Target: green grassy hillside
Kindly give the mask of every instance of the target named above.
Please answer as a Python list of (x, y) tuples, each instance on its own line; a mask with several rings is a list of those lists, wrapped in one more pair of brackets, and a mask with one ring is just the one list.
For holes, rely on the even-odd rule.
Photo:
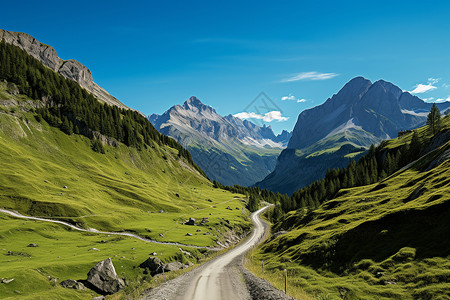
[[(323, 203), (318, 209), (310, 211), (304, 209), (291, 212), (274, 227), (274, 231), (287, 230), (289, 231), (266, 243), (252, 255), (255, 263), (263, 259), (267, 268), (276, 276), (282, 269), (287, 268), (291, 286), (299, 286), (310, 294), (323, 299), (448, 299), (450, 295), (450, 239), (450, 181), (448, 177), (450, 173), (450, 146), (449, 137), (450, 118), (446, 117), (441, 132), (430, 140), (430, 145), (442, 145), (417, 161), (375, 184), (340, 190), (335, 198)], [(395, 148), (409, 142), (412, 134), (385, 143), (385, 148)], [(428, 128), (417, 129), (419, 136), (430, 138)]]
[[(178, 155), (178, 150), (156, 143), (138, 150), (120, 143), (115, 147), (104, 144), (105, 154), (94, 152), (90, 138), (78, 134), (67, 135), (35, 115), (32, 108), (40, 101), (34, 101), (22, 95), (11, 95), (7, 83), (1, 82), (0, 90), (0, 208), (15, 210), (23, 214), (65, 220), (82, 227), (90, 227), (105, 231), (127, 231), (159, 241), (180, 243), (201, 246), (217, 246), (217, 241), (224, 239), (224, 232), (233, 227), (240, 231), (250, 226), (243, 208), (245, 204), (241, 196), (216, 188), (183, 157)], [(45, 297), (53, 295), (87, 298), (91, 296), (90, 292), (77, 292), (54, 286), (46, 277), (82, 279), (96, 262), (111, 256), (118, 272), (124, 270), (124, 276), (131, 281), (136, 279), (140, 271), (133, 268), (146, 259), (151, 252), (162, 253), (162, 258), (167, 259), (181, 253), (176, 246), (159, 245), (140, 241), (136, 239), (75, 232), (60, 225), (15, 219), (0, 213), (0, 277), (16, 279), (10, 284), (0, 284), (0, 298), (7, 296)], [(210, 219), (206, 226), (189, 226), (182, 223), (190, 217)], [(37, 243), (39, 248), (27, 248), (28, 243)], [(89, 251), (90, 248), (97, 248), (102, 251)], [(199, 250), (189, 249), (194, 253), (200, 254)], [(194, 263), (198, 258), (190, 258)], [(185, 236), (188, 232), (194, 236)]]

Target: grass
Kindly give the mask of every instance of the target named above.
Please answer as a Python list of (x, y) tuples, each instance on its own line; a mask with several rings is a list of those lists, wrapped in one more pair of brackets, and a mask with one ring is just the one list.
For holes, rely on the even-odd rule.
[[(27, 101), (14, 109), (2, 105), (2, 99), (25, 100), (22, 96), (13, 96), (6, 93), (2, 82), (0, 91), (0, 207), (18, 211), (23, 214), (64, 220), (85, 228), (90, 227), (105, 231), (127, 231), (159, 241), (174, 242), (199, 246), (217, 246), (218, 241), (224, 241), (228, 231), (241, 232), (248, 230), (250, 226), (243, 196), (214, 188), (210, 182), (199, 174), (185, 161), (178, 158), (176, 150), (154, 144), (141, 151), (121, 145), (116, 147), (105, 146), (106, 154), (92, 152), (90, 139), (77, 135), (67, 135), (45, 123), (36, 121)], [(0, 213), (0, 249), (5, 249), (0, 257), (0, 277), (15, 278), (14, 282), (0, 285), (0, 297), (49, 298), (90, 298), (90, 293), (64, 289), (49, 282), (47, 276), (61, 279), (85, 279), (88, 271), (95, 263), (108, 257), (112, 258), (118, 272), (132, 282), (144, 276), (136, 267), (153, 252), (162, 253), (162, 259), (172, 259), (180, 253), (177, 246), (161, 245), (143, 242), (136, 239), (75, 232), (60, 225), (14, 219)], [(189, 226), (182, 223), (191, 217), (198, 219), (209, 218), (205, 226)], [(199, 254), (190, 260), (194, 263), (204, 255), (199, 250), (189, 248), (189, 252)], [(8, 251), (28, 253), (31, 257), (5, 255)], [(36, 248), (25, 247), (30, 243), (41, 245)], [(90, 248), (97, 248), (102, 251), (89, 251)], [(107, 243), (99, 243), (102, 239)]]
[[(308, 295), (321, 299), (448, 299), (450, 295), (450, 240), (446, 237), (450, 236), (450, 181), (448, 177), (450, 166), (450, 160), (446, 159), (432, 168), (428, 168), (436, 159), (441, 158), (450, 151), (450, 142), (448, 142), (408, 168), (399, 171), (381, 182), (367, 186), (341, 190), (335, 199), (330, 200), (314, 211), (301, 210), (289, 213), (283, 220), (274, 226), (274, 231), (289, 230), (289, 232), (266, 243), (254, 252), (253, 259), (257, 262), (264, 260), (268, 274), (279, 274), (284, 268), (289, 271), (293, 286), (300, 286)], [(409, 141), (410, 137), (406, 136), (387, 143), (386, 147), (393, 147)], [(420, 128), (419, 133), (424, 139), (429, 134), (426, 128)], [(445, 118), (443, 131), (449, 130), (450, 118)], [(277, 284), (277, 279), (267, 278)]]

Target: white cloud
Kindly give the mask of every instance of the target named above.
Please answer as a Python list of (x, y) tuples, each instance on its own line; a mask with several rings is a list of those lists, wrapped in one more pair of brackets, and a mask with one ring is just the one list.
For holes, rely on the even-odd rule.
[(255, 113), (253, 112), (243, 112), (235, 114), (232, 116), (242, 119), (257, 119), (262, 120), (266, 122), (271, 122), (275, 120), (278, 121), (285, 121), (289, 119), (287, 117), (283, 117), (281, 112), (279, 111), (270, 111), (270, 112), (263, 114), (265, 115)]
[(298, 103), (302, 103), (307, 101), (306, 99), (302, 98), (300, 99), (295, 97), (294, 95), (290, 94), (287, 96), (285, 96), (281, 97), (281, 100), (284, 101), (288, 100), (295, 101)]
[(450, 97), (449, 95), (446, 99), (440, 98), (435, 101), (436, 103), (449, 102), (450, 102)]
[(431, 84), (418, 84), (415, 88), (414, 90), (410, 91), (410, 93), (415, 94), (424, 93), (433, 90), (434, 90), (438, 87), (436, 87)]
[(284, 96), (280, 99), (283, 101), (288, 100), (296, 100), (295, 96), (291, 94), (288, 95), (290, 96)]
[(437, 83), (440, 81), (440, 78), (428, 78), (428, 83), (432, 85), (433, 85)]
[(287, 78), (281, 80), (281, 82), (290, 82), (304, 80), (324, 80), (333, 78), (339, 75), (340, 74), (332, 73), (321, 73), (317, 72), (313, 71), (315, 72), (305, 72), (299, 73)]
[(423, 98), (422, 100), (426, 101), (426, 102), (434, 100), (434, 97), (430, 97), (428, 98)]

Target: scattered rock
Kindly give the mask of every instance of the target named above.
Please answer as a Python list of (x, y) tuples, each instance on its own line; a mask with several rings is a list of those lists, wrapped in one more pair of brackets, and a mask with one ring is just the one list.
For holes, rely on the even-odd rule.
[(88, 250), (96, 251), (100, 251), (100, 250), (96, 248), (92, 248)]
[(31, 243), (26, 247), (37, 247), (39, 246), (35, 243)]
[(201, 230), (199, 229), (197, 229), (196, 232), (201, 232)]
[(192, 256), (191, 253), (180, 248), (179, 247), (180, 252), (186, 255), (191, 256)]
[(68, 279), (63, 281), (59, 284), (63, 287), (66, 288), (74, 288), (77, 283), (77, 281), (72, 279)]
[(195, 225), (195, 219), (191, 217), (190, 219), (185, 222), (185, 225)]
[(125, 173), (126, 175), (130, 175), (130, 173), (126, 172)]
[(158, 253), (154, 252), (150, 255), (157, 256), (157, 254)]
[(6, 279), (2, 278), (1, 283), (6, 284), (10, 283), (10, 282), (14, 281), (14, 278), (8, 279)]
[(174, 195), (179, 198), (181, 196), (177, 193)]
[(64, 190), (65, 189), (69, 188), (67, 186), (63, 186)]
[(88, 273), (87, 282), (93, 285), (97, 289), (103, 293), (108, 294), (112, 294), (117, 292), (125, 286), (124, 281), (118, 277), (112, 262), (110, 258), (108, 258), (96, 264)]
[(230, 210), (231, 210), (233, 209), (229, 206), (225, 209)]
[(186, 233), (185, 237), (186, 236), (192, 236), (192, 234), (190, 233)]
[(164, 210), (159, 210), (159, 213), (164, 213)]
[(164, 271), (167, 272), (179, 270), (185, 268), (185, 265), (180, 262), (176, 261), (175, 262), (171, 262), (163, 265)]
[(214, 202), (210, 199), (205, 200), (207, 201), (210, 202)]
[(160, 259), (156, 257), (149, 257), (148, 259), (139, 265), (139, 267), (145, 269), (149, 270), (151, 275), (154, 276), (154, 275), (162, 272), (162, 265), (163, 265)]
[(106, 298), (103, 296), (98, 296), (91, 299), (92, 300), (103, 300)]
[(159, 235), (160, 237), (164, 237), (164, 236), (161, 232)]

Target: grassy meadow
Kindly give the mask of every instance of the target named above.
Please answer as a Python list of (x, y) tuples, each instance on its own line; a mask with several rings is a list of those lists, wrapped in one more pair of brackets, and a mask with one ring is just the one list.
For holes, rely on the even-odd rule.
[[(218, 247), (217, 241), (224, 241), (227, 230), (240, 233), (250, 228), (243, 196), (215, 188), (185, 161), (177, 156), (177, 150), (155, 144), (140, 151), (120, 144), (115, 147), (105, 145), (105, 154), (96, 153), (91, 148), (91, 140), (81, 135), (68, 135), (42, 121), (38, 122), (30, 109), (31, 100), (19, 95), (15, 96), (8, 94), (2, 82), (0, 89), (0, 208), (17, 211), (21, 214), (63, 220), (84, 228), (93, 228), (103, 231), (125, 231), (162, 242), (176, 242), (188, 245)], [(153, 252), (159, 253), (161, 259), (168, 261), (181, 255), (179, 247), (144, 242), (134, 238), (74, 231), (62, 225), (13, 218), (0, 212), (0, 277), (16, 279), (9, 284), (0, 284), (0, 297), (48, 298), (48, 296), (90, 299), (92, 291), (79, 291), (64, 289), (47, 278), (70, 279), (85, 279), (87, 273), (98, 261), (111, 257), (118, 273), (123, 275), (130, 282), (143, 275), (141, 269), (135, 268)], [(194, 263), (205, 258), (203, 249), (186, 248), (194, 256), (186, 258)], [(203, 217), (210, 221), (203, 226), (191, 226), (182, 224), (192, 216), (199, 223)], [(39, 244), (36, 248), (26, 247), (31, 243)], [(7, 102), (11, 100), (18, 101), (12, 106)], [(95, 247), (101, 251), (88, 250)]]

